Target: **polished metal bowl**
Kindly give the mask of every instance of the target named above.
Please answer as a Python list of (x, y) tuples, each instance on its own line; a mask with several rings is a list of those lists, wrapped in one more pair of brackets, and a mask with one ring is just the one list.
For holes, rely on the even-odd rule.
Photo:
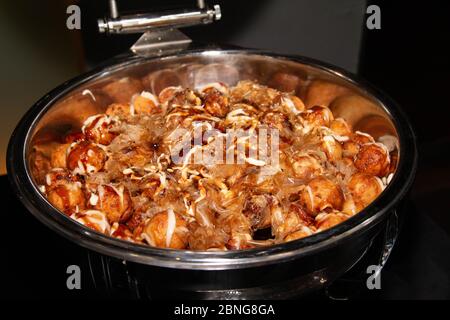
[[(8, 172), (13, 187), (28, 210), (50, 228), (78, 244), (102, 255), (125, 261), (129, 268), (141, 282), (165, 282), (166, 287), (185, 292), (198, 292), (200, 297), (287, 297), (293, 294), (324, 286), (349, 269), (361, 256), (399, 205), (410, 187), (416, 170), (417, 152), (414, 133), (403, 111), (387, 96), (355, 76), (341, 69), (308, 58), (248, 50), (193, 50), (174, 55), (147, 57), (128, 55), (116, 58), (107, 64), (63, 84), (46, 95), (34, 105), (20, 121), (10, 140), (7, 159)], [(397, 137), (399, 145), (399, 162), (392, 181), (379, 197), (363, 211), (335, 227), (303, 239), (267, 247), (238, 251), (216, 252), (201, 252), (155, 248), (123, 241), (96, 232), (76, 222), (55, 209), (38, 190), (37, 177), (30, 162), (34, 147), (39, 141), (78, 129), (86, 117), (103, 111), (115, 99), (125, 99), (134, 92), (124, 89), (111, 96), (107, 84), (119, 81), (128, 83), (131, 79), (140, 88), (157, 94), (165, 87), (172, 85), (195, 87), (217, 81), (234, 85), (240, 80), (249, 79), (283, 90), (293, 91), (309, 105), (320, 103), (331, 108), (336, 117), (343, 117), (357, 130), (368, 132), (376, 138), (386, 135)], [(95, 103), (86, 93), (87, 88), (96, 96)]]

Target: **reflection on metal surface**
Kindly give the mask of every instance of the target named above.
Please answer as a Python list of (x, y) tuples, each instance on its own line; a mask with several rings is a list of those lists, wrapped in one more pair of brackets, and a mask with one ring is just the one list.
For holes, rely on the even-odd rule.
[(187, 48), (192, 41), (192, 40), (176, 29), (170, 29), (166, 30), (161, 30), (149, 31), (145, 32), (131, 48), (133, 52), (139, 55), (146, 56), (158, 55), (164, 53), (174, 53), (182, 50)]
[[(39, 136), (45, 131), (48, 139), (48, 131), (60, 133), (80, 129), (82, 120), (92, 115), (103, 112), (111, 102), (128, 102), (135, 93), (145, 90), (157, 95), (166, 86), (177, 86), (197, 88), (212, 82), (222, 82), (230, 86), (234, 85), (240, 80), (250, 79), (283, 91), (289, 91), (312, 104), (328, 106), (337, 117), (342, 117), (350, 124), (357, 129), (378, 137), (384, 134), (397, 135), (389, 114), (379, 102), (355, 85), (335, 75), (331, 72), (288, 60), (259, 55), (230, 54), (225, 51), (205, 51), (200, 54), (174, 56), (153, 60), (144, 59), (120, 64), (103, 72), (85, 84), (81, 85), (59, 99), (45, 114), (34, 129), (32, 134), (36, 143), (40, 140)], [(95, 100), (81, 92), (88, 90), (95, 96)]]
[[(410, 128), (395, 105), (388, 105), (390, 100), (373, 90), (356, 82), (351, 76), (306, 58), (282, 56), (252, 51), (204, 50), (157, 58), (143, 58), (129, 57), (66, 84), (41, 100), (22, 121), (10, 147), (12, 176), (15, 185), (19, 192), (27, 194), (23, 198), (28, 209), (51, 228), (87, 247), (105, 254), (140, 263), (179, 269), (216, 270), (236, 270), (250, 267), (269, 266), (275, 263), (294, 261), (318, 251), (328, 249), (345, 240), (366, 232), (383, 217), (404, 194), (409, 186), (415, 170), (415, 147)], [(144, 90), (154, 93), (167, 82), (194, 88), (196, 83), (201, 83), (206, 75), (219, 82), (252, 79), (262, 84), (276, 83), (302, 98), (315, 96), (309, 91), (312, 83), (319, 80), (327, 84), (324, 88), (338, 86), (345, 89), (324, 91), (331, 102), (346, 94), (357, 95), (371, 102), (358, 108), (357, 112), (367, 116), (374, 114), (373, 108), (364, 106), (376, 105), (376, 114), (381, 116), (387, 128), (391, 128), (400, 141), (400, 152), (411, 152), (412, 157), (400, 159), (398, 173), (393, 179), (391, 184), (373, 206), (336, 227), (299, 241), (259, 249), (223, 252), (177, 252), (180, 260), (173, 259), (173, 251), (141, 246), (110, 238), (75, 224), (49, 205), (33, 183), (35, 172), (29, 164), (36, 152), (47, 152), (43, 145), (51, 147), (58, 137), (68, 131), (80, 129), (81, 121), (91, 115), (103, 112), (112, 101), (127, 101), (137, 92)], [(90, 90), (97, 100), (81, 93), (86, 89)], [(211, 67), (218, 68), (216, 73), (200, 71)], [(349, 110), (356, 108), (350, 103)], [(15, 180), (20, 179), (20, 184)]]
[(99, 31), (103, 33), (139, 33), (160, 28), (175, 28), (186, 27), (201, 24), (208, 24), (221, 19), (221, 10), (219, 5), (214, 5), (212, 9), (210, 9), (206, 6), (205, 1), (198, 1), (198, 9), (194, 10), (184, 10), (180, 12), (173, 11), (173, 12), (131, 15), (127, 16), (119, 16), (117, 5), (115, 0), (109, 0), (109, 7), (111, 17), (98, 20)]

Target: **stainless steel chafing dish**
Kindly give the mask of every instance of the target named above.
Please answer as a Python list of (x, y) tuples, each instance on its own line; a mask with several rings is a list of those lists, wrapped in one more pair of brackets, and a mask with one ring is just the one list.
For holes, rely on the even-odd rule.
[[(32, 106), (19, 123), (10, 140), (7, 159), (9, 178), (18, 196), (30, 212), (48, 227), (91, 251), (99, 259), (106, 259), (109, 267), (125, 273), (130, 287), (142, 286), (146, 292), (163, 290), (169, 298), (172, 292), (180, 292), (189, 297), (214, 298), (282, 298), (325, 286), (349, 269), (366, 251), (374, 237), (395, 221), (402, 202), (413, 180), (416, 167), (417, 155), (414, 133), (404, 113), (389, 97), (349, 72), (309, 58), (250, 50), (228, 50), (215, 47), (180, 51), (180, 46), (169, 46), (169, 53), (150, 46), (150, 54), (143, 54), (148, 47), (141, 44), (149, 39), (144, 36), (130, 53), (113, 59), (103, 66), (64, 83), (47, 94)], [(397, 170), (391, 182), (381, 195), (368, 207), (358, 214), (333, 228), (306, 238), (274, 246), (240, 251), (216, 252), (199, 252), (162, 249), (135, 244), (108, 237), (76, 223), (56, 210), (39, 192), (30, 164), (33, 146), (38, 140), (80, 128), (83, 120), (88, 116), (104, 111), (112, 99), (105, 94), (105, 87), (116, 80), (133, 83), (155, 94), (169, 85), (193, 87), (216, 81), (232, 85), (243, 79), (251, 79), (278, 89), (291, 91), (303, 98), (306, 104), (319, 102), (330, 107), (334, 114), (344, 118), (357, 130), (365, 131), (376, 137), (387, 135), (397, 137), (399, 145), (399, 160)], [(102, 21), (101, 27), (114, 29), (114, 25)], [(86, 89), (95, 94), (95, 102), (86, 93)]]

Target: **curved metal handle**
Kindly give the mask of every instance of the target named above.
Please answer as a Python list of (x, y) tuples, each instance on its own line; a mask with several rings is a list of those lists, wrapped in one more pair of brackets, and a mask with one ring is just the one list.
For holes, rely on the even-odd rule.
[(164, 13), (150, 13), (131, 15), (120, 17), (115, 0), (110, 0), (110, 17), (98, 20), (99, 33), (112, 33), (116, 34), (127, 33), (141, 33), (157, 29), (170, 28), (177, 28), (197, 25), (200, 24), (208, 24), (221, 19), (221, 9), (219, 5), (214, 5), (212, 9), (210, 9), (206, 6), (205, 1), (198, 1), (198, 9), (192, 10), (172, 11)]

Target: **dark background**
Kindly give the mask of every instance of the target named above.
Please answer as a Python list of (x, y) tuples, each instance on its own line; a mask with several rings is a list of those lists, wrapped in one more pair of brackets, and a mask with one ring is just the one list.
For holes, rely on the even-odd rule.
[[(346, 14), (340, 15), (339, 8), (334, 7), (322, 10), (316, 6), (306, 29), (297, 30), (294, 26), (307, 22), (291, 21), (292, 28), (281, 22), (286, 18), (282, 15), (266, 23), (267, 36), (262, 32), (247, 38), (245, 34), (254, 35), (253, 29), (261, 29), (265, 22), (258, 17), (275, 1), (214, 1), (223, 7), (223, 20), (210, 26), (193, 28), (184, 31), (198, 43), (247, 44), (276, 51), (309, 55), (350, 69), (389, 94), (402, 106), (412, 121), (418, 138), (420, 156), (417, 177), (411, 193), (406, 220), (398, 243), (382, 275), (382, 291), (375, 293), (367, 292), (359, 298), (436, 299), (450, 299), (450, 293), (450, 117), (449, 87), (450, 63), (450, 4), (446, 1), (430, 1), (419, 3), (408, 1), (354, 1), (342, 1)], [(5, 204), (3, 212), (8, 218), (1, 234), (1, 247), (4, 259), (0, 265), (3, 291), (9, 298), (33, 298), (102, 297), (91, 291), (93, 285), (83, 277), (83, 290), (76, 292), (68, 291), (65, 286), (66, 268), (69, 264), (78, 264), (83, 269), (87, 262), (84, 251), (53, 233), (32, 218), (15, 199), (5, 177), (1, 177), (2, 197)], [(127, 50), (137, 36), (107, 37), (96, 32), (96, 19), (107, 12), (106, 1), (88, 1), (79, 1), (83, 14), (81, 32), (78, 36), (77, 52), (83, 71), (105, 60)], [(121, 10), (132, 12), (146, 8), (150, 10), (191, 5), (193, 1), (119, 1)], [(365, 26), (365, 7), (371, 3), (379, 5), (382, 13), (382, 30), (368, 30)], [(344, 19), (352, 19), (353, 23), (360, 21), (356, 31), (346, 25), (336, 37), (340, 40), (328, 46), (314, 38), (340, 28), (332, 25)], [(292, 8), (313, 6), (310, 1), (292, 2)], [(275, 30), (280, 36), (276, 40), (269, 30)], [(292, 44), (297, 35), (302, 40)]]

